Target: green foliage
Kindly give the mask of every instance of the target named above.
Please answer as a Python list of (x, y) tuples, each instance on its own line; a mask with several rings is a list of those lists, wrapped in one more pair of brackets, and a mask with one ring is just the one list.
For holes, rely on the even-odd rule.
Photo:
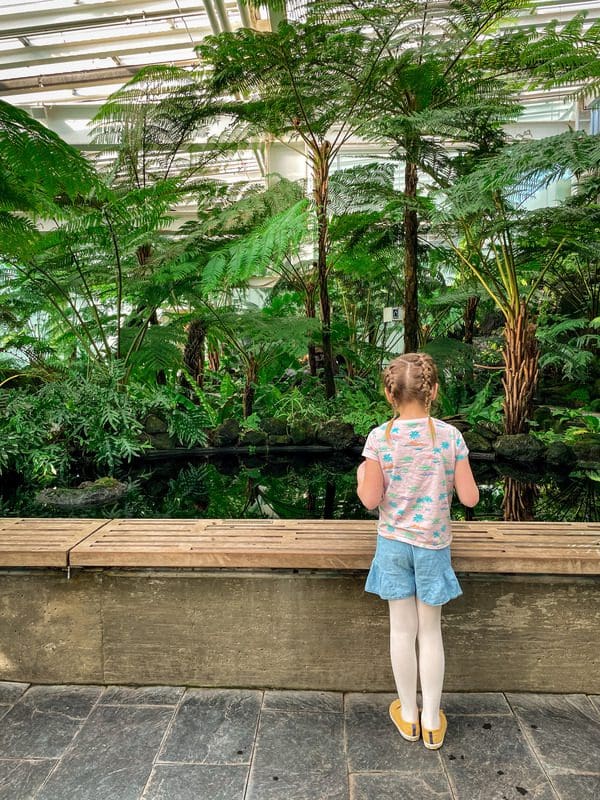
[(147, 446), (141, 436), (143, 429), (140, 420), (140, 406), (124, 390), (120, 382), (122, 371), (117, 369), (90, 377), (74, 372), (62, 381), (49, 383), (32, 393), (22, 389), (11, 389), (2, 391), (0, 407), (0, 430), (4, 446), (0, 455), (0, 467), (1, 471), (16, 470), (32, 482), (46, 483), (55, 479), (63, 480), (81, 464), (91, 465), (112, 475), (120, 463), (142, 453)]
[(498, 377), (492, 376), (481, 390), (478, 391), (470, 404), (463, 409), (463, 413), (467, 421), (473, 425), (485, 422), (500, 426), (502, 422), (502, 409), (503, 399), (499, 391), (501, 391)]
[(366, 436), (371, 429), (379, 425), (391, 416), (390, 406), (380, 392), (378, 396), (369, 380), (355, 380), (351, 383), (341, 384), (336, 398), (331, 407), (332, 416), (352, 425), (357, 434)]
[(537, 332), (537, 338), (541, 346), (540, 368), (544, 370), (552, 368), (568, 381), (585, 381), (589, 379), (591, 369), (597, 362), (597, 353), (600, 349), (600, 334), (591, 332), (592, 327), (600, 328), (600, 323), (592, 324), (587, 320), (579, 319), (559, 318), (555, 320), (551, 318), (544, 320), (544, 324), (539, 326)]

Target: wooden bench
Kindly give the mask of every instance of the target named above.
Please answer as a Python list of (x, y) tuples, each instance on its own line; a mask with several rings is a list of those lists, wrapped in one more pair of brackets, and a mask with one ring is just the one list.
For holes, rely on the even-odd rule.
[[(353, 691), (393, 691), (393, 678), (389, 665), (387, 604), (364, 591), (364, 575), (375, 549), (376, 521), (111, 519), (104, 520), (0, 519), (0, 679), (42, 683), (121, 683), (264, 687)], [(443, 621), (447, 651), (445, 688), (449, 691), (532, 691), (600, 693), (600, 523), (511, 523), (477, 521), (453, 523), (453, 560), (464, 594), (444, 608)], [(68, 581), (57, 566), (72, 573)]]
[[(374, 521), (326, 520), (112, 519), (108, 520), (0, 519), (0, 566), (114, 567), (119, 568), (293, 568), (336, 570), (367, 570), (374, 551), (376, 532)], [(453, 565), (459, 572), (572, 575), (600, 575), (600, 523), (493, 522), (491, 521), (453, 522)]]

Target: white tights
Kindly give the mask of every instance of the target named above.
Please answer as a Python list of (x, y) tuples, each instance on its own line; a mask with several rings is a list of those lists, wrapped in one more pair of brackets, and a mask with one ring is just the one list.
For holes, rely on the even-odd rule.
[(401, 704), (403, 719), (408, 722), (416, 722), (418, 718), (417, 701), (417, 662), (416, 643), (418, 640), (419, 660), (419, 673), (422, 695), (422, 707), (421, 722), (424, 727), (435, 730), (440, 727), (439, 712), (445, 665), (441, 626), (441, 606), (429, 606), (413, 596), (405, 599), (389, 601), (390, 613), (390, 651), (392, 667), (398, 694)]

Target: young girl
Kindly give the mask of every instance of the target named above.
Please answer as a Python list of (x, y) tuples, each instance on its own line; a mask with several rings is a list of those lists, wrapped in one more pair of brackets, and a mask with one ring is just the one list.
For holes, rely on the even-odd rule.
[[(430, 409), (438, 390), (437, 369), (430, 355), (411, 353), (392, 360), (383, 375), (386, 398), (394, 410), (394, 419), (370, 431), (362, 454), (366, 459), (358, 469), (358, 496), (367, 509), (379, 508), (377, 545), (365, 589), (389, 601), (391, 661), (399, 699), (391, 703), (389, 711), (392, 720), (405, 740), (415, 741), (422, 737), (427, 749), (438, 749), (443, 743), (448, 723), (440, 706), (445, 664), (441, 628), (441, 606), (462, 593), (450, 560), (450, 506), (454, 488), (463, 504), (475, 507), (480, 496), (468, 460), (468, 451), (461, 433), (454, 427), (430, 416)], [(422, 695), (422, 708), (420, 719), (417, 704), (417, 640), (419, 655), (418, 664)]]

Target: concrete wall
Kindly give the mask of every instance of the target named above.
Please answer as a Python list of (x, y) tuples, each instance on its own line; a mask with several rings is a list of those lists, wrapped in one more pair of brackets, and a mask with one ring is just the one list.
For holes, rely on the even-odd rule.
[[(328, 689), (353, 691), (394, 689), (387, 651), (387, 604), (363, 591), (364, 573), (339, 574), (241, 571), (228, 572), (92, 570), (74, 572), (69, 582), (61, 571), (33, 570), (0, 572), (0, 679), (42, 683), (123, 683)], [(446, 689), (472, 691), (528, 691), (600, 693), (600, 578), (567, 578), (536, 576), (460, 576), (465, 596), (447, 605), (443, 615), (447, 658)]]

